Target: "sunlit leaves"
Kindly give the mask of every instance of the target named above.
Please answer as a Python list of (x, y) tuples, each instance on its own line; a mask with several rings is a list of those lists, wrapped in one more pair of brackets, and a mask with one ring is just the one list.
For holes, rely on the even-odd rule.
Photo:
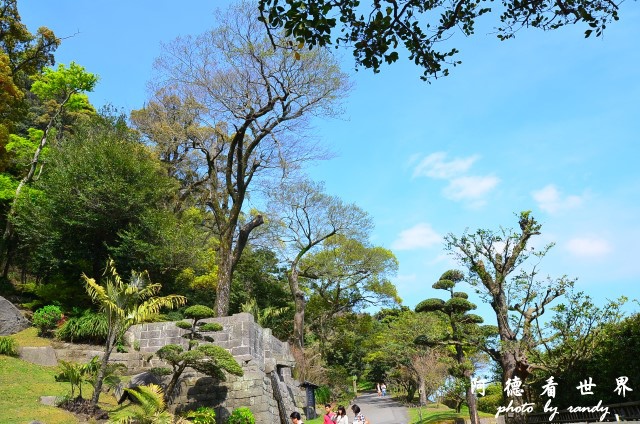
[(84, 67), (71, 62), (68, 68), (63, 64), (59, 64), (57, 71), (51, 68), (45, 68), (42, 74), (35, 77), (30, 91), (43, 100), (52, 99), (63, 101), (68, 101), (72, 94), (83, 92), (92, 91), (99, 78), (93, 74), (86, 72)]

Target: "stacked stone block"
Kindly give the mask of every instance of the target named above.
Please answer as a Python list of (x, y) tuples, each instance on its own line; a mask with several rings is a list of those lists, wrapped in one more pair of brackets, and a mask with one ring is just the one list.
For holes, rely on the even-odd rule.
[[(278, 405), (274, 396), (270, 373), (276, 373), (284, 409), (290, 413), (294, 410), (301, 411), (303, 407), (304, 396), (297, 382), (292, 378), (291, 369), (295, 363), (287, 344), (274, 337), (270, 329), (262, 329), (254, 320), (252, 314), (242, 313), (227, 317), (207, 319), (202, 321), (219, 323), (223, 327), (222, 331), (203, 333), (213, 339), (213, 343), (228, 350), (243, 368), (244, 373), (242, 377), (228, 376), (227, 381), (221, 382), (192, 370), (184, 374), (174, 396), (173, 407), (178, 411), (206, 406), (215, 408), (219, 422), (223, 422), (234, 408), (249, 407), (256, 417), (256, 422), (272, 423), (279, 422)], [(150, 354), (167, 344), (180, 344), (187, 349), (188, 341), (181, 336), (188, 331), (177, 328), (173, 322), (140, 324), (131, 328), (124, 337), (130, 346), (139, 345), (141, 353)]]

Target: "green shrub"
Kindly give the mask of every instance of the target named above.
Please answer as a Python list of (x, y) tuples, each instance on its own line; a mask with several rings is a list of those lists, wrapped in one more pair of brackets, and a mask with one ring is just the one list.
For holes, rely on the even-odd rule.
[(178, 311), (170, 311), (166, 313), (161, 315), (161, 320), (166, 321), (179, 321), (183, 319), (184, 318), (183, 314)]
[(191, 330), (192, 326), (192, 324), (186, 321), (180, 321), (175, 323), (175, 325), (179, 328), (187, 330)]
[(205, 332), (211, 332), (220, 331), (224, 328), (218, 323), (203, 323), (205, 324), (199, 326), (198, 331)]
[(14, 356), (14, 357), (18, 356), (17, 345), (15, 341), (12, 337), (6, 336), (0, 336), (0, 355)]
[(498, 406), (502, 405), (503, 399), (501, 386), (496, 384), (491, 384), (486, 387), (484, 396), (479, 396), (477, 402), (477, 407), (479, 411), (489, 413), (494, 415), (497, 411)]
[(255, 418), (253, 414), (249, 408), (245, 407), (241, 407), (234, 410), (229, 417), (226, 424), (255, 424)]
[(48, 335), (57, 327), (58, 323), (63, 317), (60, 307), (53, 305), (48, 305), (39, 309), (34, 313), (33, 318), (33, 323), (38, 329), (40, 335)]
[(80, 316), (69, 318), (56, 332), (56, 337), (64, 341), (86, 343), (103, 344), (106, 340), (108, 329), (108, 324), (107, 317), (103, 314), (94, 312), (87, 310)]
[(164, 376), (173, 374), (173, 370), (171, 368), (167, 367), (154, 367), (149, 370), (149, 372), (157, 376)]
[(321, 386), (316, 389), (315, 388), (315, 393), (316, 403), (321, 405), (326, 404), (331, 402), (331, 391), (329, 387), (327, 386)]
[(82, 393), (82, 389), (83, 383), (89, 382), (91, 379), (91, 375), (96, 373), (100, 365), (99, 358), (98, 356), (94, 356), (88, 363), (84, 364), (73, 362), (69, 362), (62, 360), (59, 361), (59, 368), (60, 372), (55, 376), (55, 380), (59, 382), (69, 382), (71, 386), (71, 398), (74, 398), (76, 387), (79, 392), (78, 398), (83, 398)]
[(205, 407), (200, 407), (194, 411), (190, 411), (185, 417), (190, 418), (190, 421), (197, 424), (216, 424), (215, 416), (216, 417), (215, 411), (213, 408)]

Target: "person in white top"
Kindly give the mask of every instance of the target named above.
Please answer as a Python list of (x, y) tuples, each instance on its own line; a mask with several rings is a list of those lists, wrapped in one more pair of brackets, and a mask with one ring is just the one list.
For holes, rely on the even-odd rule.
[(349, 423), (346, 410), (344, 406), (338, 406), (337, 410), (336, 423), (337, 424), (349, 424)]

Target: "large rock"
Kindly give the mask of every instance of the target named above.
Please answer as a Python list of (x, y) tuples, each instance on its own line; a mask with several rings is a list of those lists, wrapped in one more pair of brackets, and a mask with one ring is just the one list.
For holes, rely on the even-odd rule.
[(132, 376), (129, 382), (125, 385), (119, 384), (114, 391), (114, 395), (119, 405), (127, 399), (134, 400), (124, 389), (134, 389), (140, 386), (154, 384), (162, 386), (162, 379), (154, 373), (148, 372), (145, 372)]
[(0, 336), (5, 336), (14, 334), (23, 330), (29, 327), (30, 323), (12, 303), (0, 296)]
[(42, 347), (19, 347), (19, 357), (23, 360), (35, 364), (47, 366), (56, 366), (58, 363), (55, 350), (50, 346), (46, 346)]

